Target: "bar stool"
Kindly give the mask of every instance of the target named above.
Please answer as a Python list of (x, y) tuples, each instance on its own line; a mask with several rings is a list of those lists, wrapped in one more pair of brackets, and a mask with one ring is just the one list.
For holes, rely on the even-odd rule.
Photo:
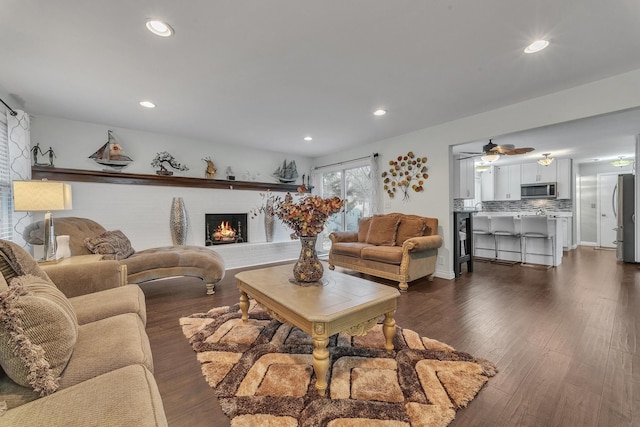
[[(495, 246), (495, 254), (496, 262), (498, 262), (511, 265), (522, 262), (522, 246), (520, 237), (520, 233), (516, 231), (514, 217), (510, 216), (496, 216), (491, 218), (491, 229), (494, 236)], [(505, 236), (518, 238), (520, 248), (517, 252), (520, 255), (520, 260), (516, 261), (500, 259), (498, 255), (499, 249), (499, 237), (503, 237)], [(515, 252), (517, 251), (508, 250), (502, 252)]]
[[(532, 238), (547, 239), (551, 241), (552, 253), (553, 258), (551, 264), (548, 268), (555, 266), (556, 258), (555, 234), (549, 232), (548, 221), (546, 216), (523, 216), (521, 219), (521, 233), (523, 250), (522, 251), (522, 263), (526, 265), (527, 245), (527, 239)], [(548, 256), (548, 254), (533, 254), (536, 255), (543, 255)]]
[[(492, 235), (489, 217), (485, 216), (474, 216), (473, 221), (473, 229), (472, 231), (474, 235), (473, 244), (473, 254), (477, 253), (476, 249), (477, 247), (477, 237), (475, 236), (484, 235), (488, 236)], [(488, 258), (480, 257), (479, 260), (493, 260)], [(478, 259), (477, 256), (473, 258)]]

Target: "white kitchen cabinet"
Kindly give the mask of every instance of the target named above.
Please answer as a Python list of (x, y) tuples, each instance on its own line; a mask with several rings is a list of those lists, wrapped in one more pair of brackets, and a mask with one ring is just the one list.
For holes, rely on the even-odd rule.
[(484, 203), (484, 201), (495, 201), (494, 192), (494, 174), (495, 174), (493, 165), (489, 169), (481, 173), (481, 199)]
[(506, 200), (511, 201), (516, 200), (520, 200), (521, 172), (521, 165), (517, 164), (518, 165), (494, 166), (494, 200)]
[(556, 182), (557, 178), (557, 161), (554, 161), (551, 165), (547, 166), (540, 165), (536, 162), (532, 163), (526, 163), (522, 164), (521, 175), (521, 184), (549, 183)]
[(556, 191), (557, 195), (557, 199), (571, 199), (572, 189), (573, 185), (572, 176), (572, 159), (559, 159), (553, 163), (557, 163), (557, 176), (556, 180), (557, 184)]
[(473, 158), (461, 158), (463, 159), (458, 158), (454, 160), (454, 198), (463, 199), (471, 199), (475, 198), (475, 175), (474, 162)]

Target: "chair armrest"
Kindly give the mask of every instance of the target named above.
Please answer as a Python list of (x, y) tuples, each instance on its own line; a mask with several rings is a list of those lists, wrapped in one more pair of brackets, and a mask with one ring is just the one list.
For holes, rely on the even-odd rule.
[(440, 248), (442, 246), (443, 242), (442, 236), (438, 235), (427, 236), (415, 237), (408, 239), (403, 243), (403, 251), (405, 250), (413, 252), (419, 252), (434, 249)]
[(358, 242), (358, 231), (336, 231), (329, 235), (330, 239), (333, 243), (344, 242)]
[(127, 272), (126, 265), (121, 265), (120, 262), (113, 260), (105, 260), (79, 264), (59, 265), (50, 265), (42, 266), (43, 270), (55, 284), (68, 298), (100, 291), (125, 285), (126, 283)]

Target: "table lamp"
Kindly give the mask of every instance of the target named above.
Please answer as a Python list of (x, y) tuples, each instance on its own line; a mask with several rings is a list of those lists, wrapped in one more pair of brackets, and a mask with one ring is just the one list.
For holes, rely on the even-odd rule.
[(44, 262), (56, 262), (56, 242), (53, 218), (50, 211), (67, 210), (72, 208), (72, 202), (71, 185), (61, 182), (44, 180), (18, 181), (13, 181), (13, 193), (14, 211), (19, 212), (46, 212), (44, 218)]

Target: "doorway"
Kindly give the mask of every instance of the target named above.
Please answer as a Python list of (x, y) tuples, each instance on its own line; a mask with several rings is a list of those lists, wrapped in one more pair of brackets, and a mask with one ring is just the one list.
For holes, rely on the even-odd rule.
[(599, 247), (608, 248), (615, 248), (617, 221), (616, 203), (617, 193), (618, 173), (602, 173), (597, 175), (598, 207), (598, 219), (597, 224), (598, 230), (598, 239), (597, 243)]

